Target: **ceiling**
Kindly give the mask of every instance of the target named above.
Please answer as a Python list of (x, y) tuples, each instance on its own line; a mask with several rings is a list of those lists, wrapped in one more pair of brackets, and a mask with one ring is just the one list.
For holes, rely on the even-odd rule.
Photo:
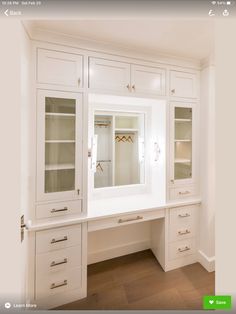
[(40, 29), (67, 34), (71, 36), (87, 39), (99, 42), (103, 42), (121, 47), (148, 53), (166, 54), (178, 57), (191, 58), (199, 60), (205, 59), (212, 54), (213, 32), (213, 24), (208, 20), (182, 20), (176, 19), (169, 20), (153, 19), (142, 19), (138, 20), (74, 20), (53, 20), (49, 21), (43, 20), (30, 22), (33, 29)]

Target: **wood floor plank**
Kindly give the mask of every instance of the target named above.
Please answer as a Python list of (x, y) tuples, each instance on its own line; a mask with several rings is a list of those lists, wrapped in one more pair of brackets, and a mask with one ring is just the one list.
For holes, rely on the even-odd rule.
[(163, 310), (172, 309), (181, 310), (202, 309), (202, 297), (205, 295), (214, 295), (215, 273), (209, 273), (198, 263), (190, 265), (174, 270), (165, 273), (150, 250), (143, 251), (91, 265), (88, 266), (88, 297), (84, 299), (55, 308), (59, 310), (129, 310)]

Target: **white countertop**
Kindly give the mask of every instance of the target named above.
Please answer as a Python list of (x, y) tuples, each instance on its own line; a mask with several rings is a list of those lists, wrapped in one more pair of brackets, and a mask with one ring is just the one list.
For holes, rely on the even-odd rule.
[(127, 197), (100, 199), (102, 200), (90, 201), (88, 204), (88, 212), (79, 216), (58, 218), (52, 222), (50, 221), (34, 224), (29, 221), (27, 224), (28, 231), (37, 231), (44, 230), (52, 228), (61, 227), (68, 225), (72, 225), (80, 223), (87, 222), (94, 220), (98, 220), (111, 217), (117, 216), (123, 214), (137, 213), (145, 211), (158, 210), (165, 208), (177, 207), (180, 206), (197, 204), (201, 203), (201, 199), (199, 198), (180, 200), (178, 200), (167, 202), (164, 200), (157, 200), (154, 195), (150, 194), (145, 194), (141, 195), (135, 195)]

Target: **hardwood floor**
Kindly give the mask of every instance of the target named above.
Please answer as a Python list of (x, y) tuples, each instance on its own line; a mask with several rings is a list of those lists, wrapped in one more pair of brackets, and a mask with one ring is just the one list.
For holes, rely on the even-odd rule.
[(83, 309), (90, 310), (107, 310), (111, 309), (122, 310), (138, 310), (177, 309), (181, 310), (202, 309), (202, 297), (205, 295), (214, 295), (214, 281), (215, 273), (209, 273), (198, 263), (187, 266), (171, 271), (165, 273), (150, 250), (143, 251), (88, 266), (88, 294), (87, 298), (56, 308), (58, 310), (78, 310)]

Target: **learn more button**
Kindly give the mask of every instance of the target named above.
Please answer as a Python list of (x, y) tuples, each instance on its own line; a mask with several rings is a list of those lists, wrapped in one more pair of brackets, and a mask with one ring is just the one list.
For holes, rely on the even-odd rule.
[(229, 295), (225, 296), (204, 296), (203, 299), (203, 308), (206, 309), (218, 309), (223, 310), (221, 309), (230, 310), (232, 307), (231, 296), (227, 296)]

